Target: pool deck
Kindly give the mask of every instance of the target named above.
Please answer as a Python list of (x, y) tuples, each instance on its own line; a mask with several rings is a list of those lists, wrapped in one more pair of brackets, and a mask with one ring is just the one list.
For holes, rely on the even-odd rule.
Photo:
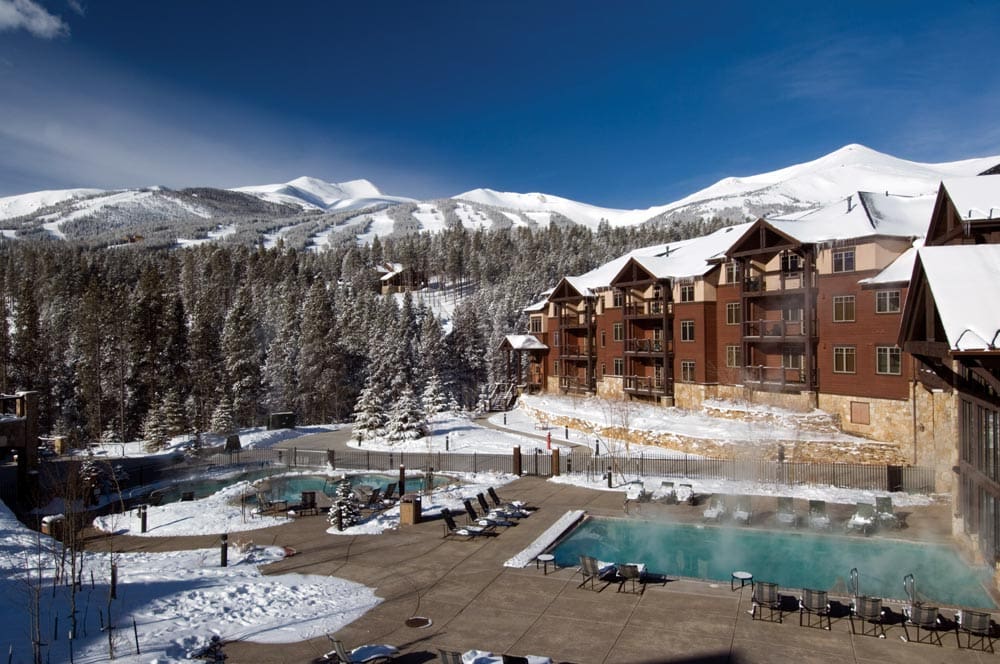
[[(441, 521), (429, 521), (379, 535), (327, 536), (325, 516), (304, 516), (286, 525), (239, 534), (258, 543), (293, 547), (299, 553), (263, 569), (265, 573), (296, 572), (337, 576), (373, 587), (383, 603), (335, 634), (351, 648), (366, 643), (392, 643), (403, 652), (397, 663), (437, 662), (437, 649), (462, 651), (476, 649), (520, 655), (547, 655), (555, 662), (610, 664), (684, 662), (772, 662), (779, 658), (801, 663), (950, 662), (996, 662), (996, 655), (957, 648), (955, 633), (942, 633), (943, 646), (902, 642), (902, 625), (886, 626), (886, 639), (852, 634), (848, 617), (834, 618), (831, 631), (799, 626), (797, 611), (785, 613), (783, 624), (751, 619), (751, 586), (730, 590), (730, 584), (682, 579), (648, 587), (643, 594), (619, 593), (615, 584), (598, 591), (578, 587), (581, 578), (574, 568), (553, 570), (505, 568), (502, 564), (530, 544), (568, 510), (583, 509), (594, 515), (623, 516), (623, 493), (592, 490), (525, 477), (499, 490), (503, 498), (524, 500), (539, 508), (531, 517), (493, 537), (466, 541), (444, 537)], [(290, 644), (227, 643), (225, 650), (230, 662), (277, 663), (309, 663), (332, 649), (326, 637)], [(907, 510), (907, 527), (891, 535), (921, 541), (949, 541), (950, 511), (946, 504)], [(218, 536), (169, 538), (114, 537), (117, 551), (149, 551), (218, 546)], [(701, 522), (702, 507), (631, 504), (628, 518)], [(768, 522), (769, 498), (755, 498), (755, 524)], [(829, 505), (836, 524), (853, 512), (853, 506)], [(430, 617), (431, 627), (407, 628), (405, 620), (414, 616)], [(805, 513), (805, 502), (796, 501), (798, 511)], [(767, 571), (752, 570), (760, 580)], [(95, 549), (106, 539), (94, 538)]]

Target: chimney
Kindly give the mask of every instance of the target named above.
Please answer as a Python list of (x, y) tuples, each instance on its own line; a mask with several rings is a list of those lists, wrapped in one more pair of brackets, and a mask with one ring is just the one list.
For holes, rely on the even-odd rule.
[(847, 212), (850, 212), (853, 208), (852, 202), (853, 196), (854, 195), (849, 195), (847, 198)]

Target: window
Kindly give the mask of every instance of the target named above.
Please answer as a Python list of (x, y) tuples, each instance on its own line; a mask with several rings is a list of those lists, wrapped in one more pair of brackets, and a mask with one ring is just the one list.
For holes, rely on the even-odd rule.
[(851, 272), (855, 270), (855, 250), (852, 248), (833, 252), (833, 272)]
[(803, 309), (798, 307), (787, 306), (782, 309), (782, 320), (787, 322), (802, 321), (803, 317)]
[(695, 290), (692, 284), (680, 285), (680, 302), (693, 302), (695, 299)]
[(691, 342), (695, 340), (695, 324), (694, 320), (681, 320), (681, 341), (686, 342)]
[(556, 348), (560, 346), (560, 334), (557, 330), (553, 335), (553, 344)]
[(901, 375), (901, 348), (893, 346), (878, 346), (876, 349), (876, 373), (887, 375)]
[(606, 373), (606, 363), (602, 362), (600, 365), (600, 377), (602, 377), (607, 374)]
[(623, 291), (616, 289), (613, 292), (613, 298), (612, 296), (613, 303), (612, 307), (619, 307), (619, 308), (623, 306)]
[(726, 345), (726, 366), (732, 368), (737, 368), (742, 366), (742, 350), (740, 345)]
[(797, 272), (801, 270), (801, 259), (797, 254), (791, 253), (786, 253), (781, 255), (781, 271), (785, 273), (793, 272)]
[(737, 283), (739, 281), (740, 271), (739, 263), (732, 261), (725, 264), (725, 279), (726, 283), (731, 284)]
[(856, 372), (855, 366), (856, 352), (854, 346), (834, 346), (834, 373), (847, 373), (852, 374)]
[(542, 320), (540, 316), (532, 316), (530, 319), (530, 331), (533, 333), (540, 333), (542, 330)]
[(782, 367), (786, 369), (802, 369), (803, 363), (803, 355), (797, 353), (785, 352), (782, 357)]
[(733, 302), (731, 303), (727, 303), (726, 308), (726, 325), (737, 325), (742, 322), (741, 309), (741, 302)]
[(900, 290), (876, 291), (876, 313), (897, 313), (901, 311), (900, 298)]
[(851, 295), (833, 296), (833, 322), (853, 322), (855, 319), (855, 296)]
[(613, 323), (613, 340), (616, 342), (620, 342), (624, 339), (623, 324), (621, 323)]
[(624, 373), (624, 362), (622, 358), (613, 358), (613, 375), (618, 376), (622, 376)]
[(559, 375), (559, 361), (554, 359), (553, 364), (553, 375)]
[(606, 332), (605, 330), (601, 330), (600, 335), (600, 345), (602, 348), (606, 346)]
[(682, 382), (695, 382), (695, 362), (690, 360), (681, 361), (681, 378)]
[(852, 423), (868, 425), (870, 424), (870, 404), (866, 402), (858, 402), (852, 401), (850, 404), (850, 418)]

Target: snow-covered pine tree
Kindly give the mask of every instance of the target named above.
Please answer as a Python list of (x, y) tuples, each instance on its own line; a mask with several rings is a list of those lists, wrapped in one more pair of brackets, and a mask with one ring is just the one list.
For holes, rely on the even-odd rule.
[(144, 423), (143, 430), (145, 441), (145, 446), (147, 451), (157, 451), (163, 449), (166, 445), (170, 436), (165, 422), (160, 412), (159, 408), (151, 408), (147, 413)]
[(299, 301), (297, 295), (293, 294), (290, 283), (281, 288), (282, 297), (279, 305), (281, 319), (276, 333), (269, 345), (263, 375), (265, 390), (265, 403), (271, 412), (277, 412), (293, 410), (298, 390), (298, 373), (297, 360), (299, 345)]
[(361, 523), (362, 517), (359, 506), (349, 479), (345, 477), (338, 483), (333, 506), (330, 511), (328, 519), (332, 525), (347, 528)]
[(354, 419), (354, 433), (362, 440), (371, 439), (382, 435), (386, 421), (385, 410), (385, 401), (382, 396), (386, 392), (380, 380), (373, 374), (368, 377), (365, 385), (360, 394), (355, 406)]
[(177, 436), (187, 432), (189, 428), (184, 406), (181, 401), (180, 397), (176, 390), (172, 389), (167, 392), (160, 405), (159, 411), (169, 436)]
[(439, 414), (448, 410), (448, 398), (437, 372), (432, 372), (427, 380), (421, 398), (421, 404), (424, 415), (428, 420)]
[(397, 399), (391, 404), (386, 425), (386, 437), (392, 442), (403, 442), (417, 439), (423, 436), (425, 431), (425, 417), (413, 391), (410, 387), (405, 386)]
[(223, 394), (212, 414), (210, 428), (211, 431), (218, 434), (228, 434), (233, 432), (236, 428), (231, 399), (225, 394)]
[(233, 415), (237, 424), (243, 426), (255, 424), (257, 407), (261, 388), (261, 367), (262, 359), (257, 340), (258, 332), (250, 301), (250, 285), (245, 285), (239, 289), (236, 299), (227, 316), (221, 342), (227, 381), (233, 397)]

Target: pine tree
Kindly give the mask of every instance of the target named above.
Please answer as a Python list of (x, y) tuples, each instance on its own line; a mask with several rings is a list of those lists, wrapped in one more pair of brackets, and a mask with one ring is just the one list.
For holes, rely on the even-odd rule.
[(159, 451), (165, 447), (170, 437), (164, 420), (157, 408), (151, 408), (148, 412), (144, 421), (143, 432), (145, 439), (145, 446), (147, 451)]
[(444, 390), (443, 386), (436, 372), (431, 374), (426, 383), (421, 398), (421, 403), (423, 411), (428, 420), (448, 409), (448, 397)]
[(160, 414), (164, 421), (164, 425), (170, 436), (176, 436), (181, 435), (190, 430), (184, 408), (177, 390), (171, 389), (167, 393), (160, 405), (159, 410)]
[(223, 394), (212, 414), (210, 426), (210, 431), (223, 435), (233, 433), (236, 429), (236, 424), (234, 418), (232, 403), (228, 395)]
[(292, 410), (298, 395), (298, 372), (297, 361), (299, 345), (299, 300), (288, 290), (282, 289), (283, 294), (279, 307), (281, 319), (276, 333), (267, 349), (267, 357), (263, 373), (263, 379), (265, 394), (265, 402), (271, 413)]
[(361, 512), (350, 481), (346, 476), (337, 485), (334, 504), (329, 513), (329, 523), (342, 529), (359, 524), (362, 520)]
[(392, 404), (390, 408), (386, 425), (386, 437), (392, 442), (403, 442), (417, 439), (423, 436), (425, 432), (425, 418), (418, 402), (411, 388), (407, 385), (402, 391), (399, 396)]
[(354, 415), (354, 433), (361, 440), (365, 440), (375, 438), (383, 434), (386, 422), (385, 413), (385, 401), (383, 397), (385, 390), (378, 378), (373, 373), (369, 377), (356, 402)]
[(261, 367), (262, 359), (257, 340), (258, 333), (251, 310), (249, 285), (239, 289), (235, 301), (227, 316), (221, 342), (228, 388), (232, 396), (232, 407), (235, 420), (239, 426), (255, 425), (257, 410), (261, 387)]

